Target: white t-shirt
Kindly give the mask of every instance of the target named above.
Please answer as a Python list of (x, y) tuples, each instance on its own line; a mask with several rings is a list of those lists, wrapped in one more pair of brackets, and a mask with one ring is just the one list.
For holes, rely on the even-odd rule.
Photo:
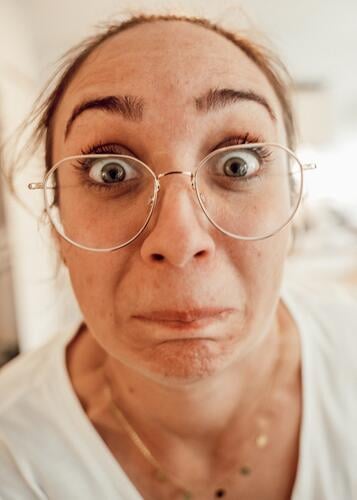
[[(142, 498), (116, 461), (86, 416), (72, 388), (65, 363), (65, 347), (75, 333), (64, 336), (57, 336), (40, 349), (17, 358), (0, 371), (0, 500), (138, 500)], [(333, 289), (325, 289), (324, 298), (313, 290), (289, 287), (281, 293), (297, 324), (301, 337), (303, 386), (303, 411), (298, 468), (292, 500), (357, 500), (357, 303)]]

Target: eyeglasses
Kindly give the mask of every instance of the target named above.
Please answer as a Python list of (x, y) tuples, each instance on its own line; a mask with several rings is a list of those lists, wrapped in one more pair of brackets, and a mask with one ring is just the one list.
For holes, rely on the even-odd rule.
[(303, 171), (316, 168), (314, 164), (302, 164), (292, 151), (282, 145), (270, 143), (253, 143), (226, 147), (213, 151), (201, 161), (195, 171), (168, 171), (157, 175), (150, 167), (135, 157), (118, 154), (91, 154), (67, 157), (55, 164), (46, 174), (43, 181), (28, 184), (30, 189), (43, 189), (46, 211), (53, 226), (64, 239), (79, 248), (99, 252), (110, 252), (127, 246), (142, 234), (149, 222), (157, 202), (163, 178), (172, 175), (183, 175), (189, 178), (199, 205), (208, 219), (219, 231), (232, 238), (244, 240), (259, 240), (271, 237), (285, 227), (293, 218), (301, 201), (303, 190)]

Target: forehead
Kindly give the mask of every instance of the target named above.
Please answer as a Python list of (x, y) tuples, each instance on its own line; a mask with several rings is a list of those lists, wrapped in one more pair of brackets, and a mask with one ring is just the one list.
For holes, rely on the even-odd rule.
[(103, 94), (117, 90), (122, 94), (137, 94), (148, 97), (152, 100), (163, 95), (182, 106), (182, 101), (210, 88), (226, 86), (248, 88), (252, 90), (262, 91), (273, 104), (278, 105), (274, 91), (264, 74), (244, 52), (224, 37), (204, 27), (181, 21), (155, 21), (131, 28), (110, 38), (95, 50), (83, 64), (65, 92), (64, 104), (72, 105), (79, 99), (97, 94), (99, 89)]

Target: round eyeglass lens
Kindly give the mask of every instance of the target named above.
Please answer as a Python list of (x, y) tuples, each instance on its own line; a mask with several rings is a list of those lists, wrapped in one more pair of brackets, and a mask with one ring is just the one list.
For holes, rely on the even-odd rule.
[(261, 239), (272, 235), (287, 224), (293, 216), (297, 209), (301, 198), (302, 188), (302, 166), (293, 153), (281, 146), (273, 144), (249, 144), (224, 148), (210, 154), (199, 167), (196, 177), (196, 187), (199, 200), (202, 208), (212, 223), (223, 232), (233, 237), (251, 239)]
[(151, 215), (155, 190), (155, 179), (152, 173), (144, 164), (132, 157), (120, 155), (84, 155), (64, 159), (50, 170), (45, 183), (45, 195), (46, 209), (53, 224), (59, 233), (71, 242), (85, 248), (99, 250), (109, 250), (123, 246), (135, 238), (145, 227)]

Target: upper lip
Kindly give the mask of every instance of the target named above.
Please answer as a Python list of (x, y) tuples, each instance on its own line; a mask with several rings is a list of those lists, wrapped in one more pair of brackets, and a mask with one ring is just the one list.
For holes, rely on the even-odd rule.
[(134, 317), (141, 319), (145, 319), (155, 321), (171, 321), (182, 322), (187, 323), (222, 315), (233, 312), (233, 308), (225, 307), (206, 307), (204, 308), (198, 308), (186, 310), (176, 310), (168, 309), (156, 311), (152, 311), (135, 315)]

